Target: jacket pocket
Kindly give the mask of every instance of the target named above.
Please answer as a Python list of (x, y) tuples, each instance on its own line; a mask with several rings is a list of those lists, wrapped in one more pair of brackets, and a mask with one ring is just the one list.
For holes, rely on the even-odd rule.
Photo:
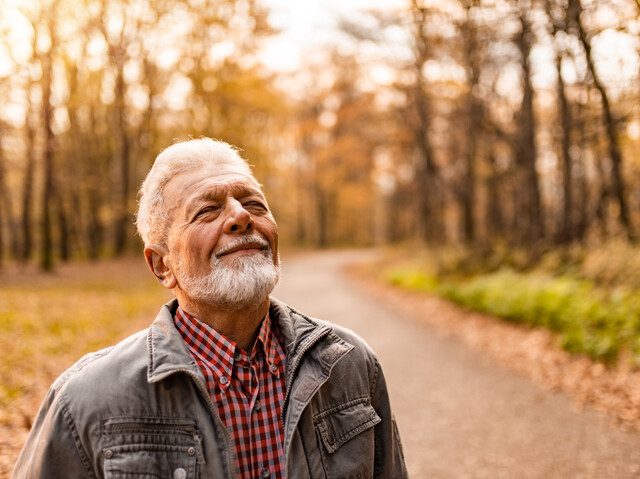
[(104, 446), (102, 450), (104, 477), (108, 479), (150, 479), (154, 478), (191, 479), (197, 477), (197, 462), (202, 456), (200, 449), (200, 440), (194, 420), (173, 418), (111, 418), (103, 423), (103, 442)]
[(382, 420), (371, 405), (368, 398), (360, 398), (332, 408), (313, 417), (317, 435), (322, 445), (321, 450), (323, 466), (327, 477), (333, 479), (341, 479), (345, 478), (354, 479), (367, 478), (372, 477), (375, 451), (375, 440), (373, 427)]

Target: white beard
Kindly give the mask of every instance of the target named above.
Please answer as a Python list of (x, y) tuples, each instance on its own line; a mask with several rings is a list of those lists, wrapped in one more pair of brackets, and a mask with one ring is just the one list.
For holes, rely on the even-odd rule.
[(213, 254), (210, 263), (210, 273), (197, 277), (184, 272), (182, 261), (177, 260), (175, 266), (175, 273), (181, 288), (193, 300), (214, 305), (235, 311), (257, 305), (266, 300), (277, 284), (280, 274), (279, 266), (274, 265), (272, 252), (270, 248), (257, 253), (231, 258), (222, 259)]

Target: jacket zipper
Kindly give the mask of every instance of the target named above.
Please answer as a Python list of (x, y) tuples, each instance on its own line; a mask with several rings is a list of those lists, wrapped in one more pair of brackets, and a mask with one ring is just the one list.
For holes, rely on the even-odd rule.
[[(327, 327), (326, 329), (320, 331), (317, 336), (309, 340), (309, 341), (299, 352), (290, 368), (287, 380), (287, 384), (280, 418), (283, 430), (286, 436), (285, 425), (285, 419), (284, 421), (286, 407), (293, 383), (293, 378), (305, 353), (321, 339), (329, 333), (331, 329)], [(289, 382), (288, 378), (292, 378)]]
[(127, 422), (120, 423), (113, 423), (108, 425), (109, 432), (123, 433), (130, 432), (136, 433), (139, 432), (167, 431), (182, 432), (186, 434), (193, 434), (195, 430), (193, 425), (183, 424), (161, 423), (151, 423)]

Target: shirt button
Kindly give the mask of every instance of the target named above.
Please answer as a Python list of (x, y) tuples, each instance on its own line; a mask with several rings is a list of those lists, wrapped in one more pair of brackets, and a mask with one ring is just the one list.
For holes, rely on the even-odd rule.
[(276, 372), (277, 370), (277, 366), (275, 364), (271, 364), (269, 368), (272, 372)]
[(112, 458), (113, 456), (113, 451), (108, 449), (104, 453), (105, 458), (108, 459)]
[(256, 401), (255, 408), (256, 411), (260, 411), (261, 409), (261, 405), (260, 401)]
[(263, 468), (261, 472), (261, 476), (263, 479), (267, 479), (270, 478), (270, 472), (267, 468)]
[(238, 362), (239, 361), (242, 359), (242, 355), (240, 354), (236, 354), (234, 357), (234, 361)]
[(223, 385), (228, 383), (228, 378), (226, 376), (222, 376), (220, 380), (220, 383), (223, 384)]
[(194, 447), (189, 447), (187, 451), (188, 455), (193, 456), (195, 455), (196, 451)]
[(183, 468), (178, 468), (174, 471), (173, 475), (173, 479), (186, 479), (187, 474), (185, 469)]

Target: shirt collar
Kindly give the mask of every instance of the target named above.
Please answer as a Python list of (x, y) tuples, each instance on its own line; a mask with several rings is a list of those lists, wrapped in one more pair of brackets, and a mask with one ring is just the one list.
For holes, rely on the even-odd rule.
[[(188, 348), (196, 360), (200, 359), (210, 367), (220, 385), (224, 387), (228, 386), (229, 382), (221, 383), (220, 379), (225, 376), (231, 378), (236, 355), (247, 356), (245, 352), (232, 340), (228, 338), (207, 324), (198, 320), (178, 306), (174, 319), (176, 326)], [(252, 350), (250, 358), (255, 359), (261, 348), (264, 353), (268, 368), (271, 374), (278, 376), (283, 373), (284, 351), (272, 325), (269, 314), (267, 314), (262, 323), (255, 343)]]
[(281, 375), (281, 370), (283, 363), (284, 355), (284, 351), (278, 338), (275, 330), (272, 326), (270, 316), (268, 313), (263, 321), (252, 352), (252, 358), (257, 353), (256, 349), (260, 343), (261, 344), (264, 352), (268, 368), (271, 373), (277, 376)]
[[(218, 383), (222, 377), (230, 378), (232, 373), (236, 343), (227, 338), (205, 323), (201, 322), (178, 306), (174, 318), (176, 326), (194, 359), (204, 362), (212, 371)], [(228, 385), (228, 380), (224, 382)]]

